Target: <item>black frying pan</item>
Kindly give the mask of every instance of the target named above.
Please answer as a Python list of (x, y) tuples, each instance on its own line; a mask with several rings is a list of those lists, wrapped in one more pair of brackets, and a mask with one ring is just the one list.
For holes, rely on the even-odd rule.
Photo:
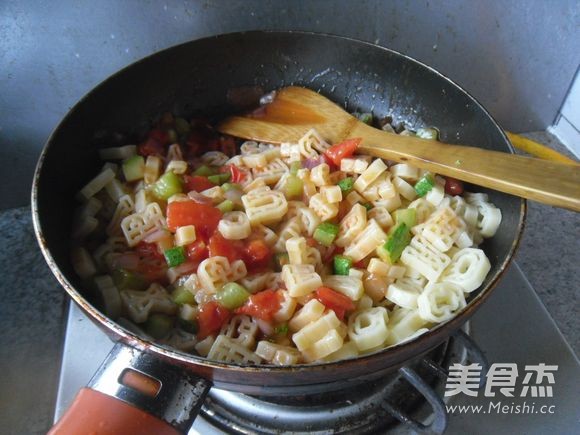
[[(32, 206), (35, 229), (41, 249), (54, 274), (72, 298), (118, 345), (113, 358), (92, 383), (93, 389), (121, 398), (183, 429), (191, 422), (191, 414), (198, 408), (192, 402), (203, 397), (211, 385), (252, 394), (294, 394), (334, 385), (339, 381), (358, 382), (382, 376), (430, 350), (445, 340), (466, 321), (490, 295), (514, 254), (524, 224), (525, 202), (518, 198), (492, 191), (486, 191), (495, 205), (502, 210), (503, 220), (495, 237), (486, 241), (483, 246), (493, 266), (482, 287), (473, 293), (467, 307), (449, 322), (439, 325), (413, 341), (353, 360), (321, 365), (304, 365), (292, 367), (246, 367), (216, 362), (163, 347), (138, 337), (107, 318), (88, 302), (81, 283), (70, 263), (69, 243), (75, 194), (102, 166), (97, 153), (99, 147), (109, 146), (110, 132), (136, 132), (161, 113), (167, 111), (186, 116), (202, 114), (220, 117), (240, 109), (231, 103), (231, 89), (256, 85), (269, 90), (292, 84), (305, 86), (319, 91), (350, 110), (371, 111), (379, 115), (388, 115), (412, 127), (437, 126), (444, 142), (457, 142), (499, 151), (514, 152), (502, 131), (481, 105), (457, 85), (431, 68), (403, 55), (375, 45), (341, 37), (297, 32), (245, 32), (212, 37), (191, 42), (162, 51), (125, 68), (96, 87), (73, 108), (51, 136), (39, 160), (33, 184)], [(136, 366), (163, 380), (163, 386), (156, 399), (144, 397), (109, 377), (109, 367), (123, 368), (123, 364)], [(188, 412), (179, 416), (167, 417), (167, 400), (184, 385), (190, 385)], [(92, 390), (84, 390), (74, 410), (87, 410), (87, 402), (97, 412), (96, 401), (103, 400), (102, 420), (122, 405), (113, 405), (109, 396), (87, 399)], [(69, 412), (61, 429), (71, 428), (78, 414)]]

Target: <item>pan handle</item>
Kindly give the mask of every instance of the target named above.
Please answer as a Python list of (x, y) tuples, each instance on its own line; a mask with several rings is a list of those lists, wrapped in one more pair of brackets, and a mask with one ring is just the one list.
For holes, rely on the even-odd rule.
[(117, 343), (97, 371), (87, 386), (78, 393), (72, 405), (49, 432), (50, 435), (65, 435), (83, 433), (92, 433), (97, 435), (127, 433), (175, 435), (187, 432), (195, 419), (211, 386), (210, 382), (189, 372), (167, 362), (152, 354), (141, 351), (122, 343)]

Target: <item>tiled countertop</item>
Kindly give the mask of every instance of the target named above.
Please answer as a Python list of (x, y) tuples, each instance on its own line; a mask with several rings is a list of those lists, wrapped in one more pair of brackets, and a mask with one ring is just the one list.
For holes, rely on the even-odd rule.
[[(65, 293), (52, 275), (41, 254), (34, 237), (29, 207), (0, 212), (0, 263), (4, 267), (0, 278), (0, 385), (0, 420), (9, 433), (44, 433), (51, 424), (58, 379), (64, 318)], [(580, 246), (578, 239), (580, 232), (580, 215), (530, 202), (527, 225), (516, 260), (576, 353), (580, 352), (580, 322), (578, 298), (580, 278)], [(535, 133), (527, 136), (565, 152), (563, 147), (547, 133)], [(525, 327), (533, 328), (532, 324)]]

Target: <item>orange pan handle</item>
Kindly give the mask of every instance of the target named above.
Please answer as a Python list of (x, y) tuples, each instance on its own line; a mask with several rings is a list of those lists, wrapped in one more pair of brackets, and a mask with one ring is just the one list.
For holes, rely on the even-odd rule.
[(187, 433), (196, 417), (211, 386), (210, 382), (153, 354), (141, 351), (121, 343), (117, 343), (86, 387), (80, 390), (73, 403), (67, 411), (48, 433), (52, 435), (80, 435), (84, 434), (99, 435), (133, 434), (138, 435), (176, 435)]

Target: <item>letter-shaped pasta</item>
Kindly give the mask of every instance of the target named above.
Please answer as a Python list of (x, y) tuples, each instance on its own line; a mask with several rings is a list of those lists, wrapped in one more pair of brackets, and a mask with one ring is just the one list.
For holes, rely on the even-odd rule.
[(319, 193), (317, 193), (310, 198), (309, 206), (318, 216), (322, 221), (328, 220), (334, 217), (338, 214), (339, 208), (336, 203), (329, 203), (323, 195)]
[(359, 174), (363, 174), (366, 169), (367, 169), (372, 158), (369, 156), (358, 156), (354, 158), (342, 158), (340, 165), (340, 170), (347, 173)]
[(118, 202), (120, 198), (126, 194), (124, 185), (117, 179), (115, 178), (105, 185), (105, 190), (111, 199), (116, 203)]
[(367, 214), (368, 219), (374, 219), (384, 231), (388, 229), (394, 224), (392, 217), (388, 211), (385, 207), (373, 207)]
[(195, 349), (200, 356), (202, 356), (206, 357), (208, 354), (215, 341), (215, 339), (213, 336), (209, 336), (204, 339), (200, 341), (195, 345)]
[(131, 319), (136, 323), (142, 323), (146, 321), (150, 312), (170, 314), (175, 314), (177, 310), (177, 305), (172, 301), (170, 296), (163, 287), (158, 284), (154, 283), (146, 291), (124, 290), (120, 292), (121, 299), (125, 308)]
[(450, 282), (461, 286), (464, 291), (469, 293), (478, 288), (483, 282), (491, 267), (490, 263), (484, 252), (480, 249), (470, 248), (460, 249), (452, 258), (451, 263), (439, 279), (443, 282)]
[(449, 257), (443, 253), (437, 250), (425, 239), (420, 236), (414, 236), (410, 244), (405, 248), (401, 256), (401, 262), (407, 266), (417, 270), (430, 281), (436, 281), (451, 261)]
[(155, 183), (159, 177), (161, 172), (162, 162), (161, 157), (151, 155), (147, 157), (145, 164), (144, 176), (144, 180), (147, 185)]
[(182, 160), (171, 160), (167, 165), (165, 173), (166, 172), (172, 172), (176, 174), (184, 174), (187, 172), (188, 166), (187, 162)]
[(418, 180), (419, 176), (419, 169), (408, 164), (402, 163), (391, 166), (388, 171), (394, 176), (413, 182)]
[(250, 168), (262, 168), (268, 165), (268, 157), (265, 153), (259, 152), (257, 153), (250, 154), (242, 157), (242, 161), (244, 165)]
[(403, 277), (395, 280), (395, 282), (389, 285), (386, 294), (386, 299), (404, 308), (413, 309), (417, 309), (417, 299), (422, 289), (423, 288), (411, 279), (407, 277)]
[(96, 274), (97, 271), (95, 263), (92, 257), (84, 247), (76, 247), (72, 249), (71, 256), (71, 261), (73, 268), (77, 274), (83, 279), (88, 278)]
[(325, 163), (323, 163), (311, 169), (310, 174), (310, 180), (318, 187), (319, 187), (331, 184), (329, 178), (330, 172), (330, 167)]
[(240, 211), (226, 212), (218, 224), (218, 230), (226, 240), (239, 240), (247, 238), (251, 233), (251, 228), (250, 221), (245, 213)]
[(392, 212), (402, 206), (402, 202), (399, 193), (394, 193), (396, 194), (392, 197), (388, 199), (381, 199), (372, 202), (374, 206), (379, 207), (383, 207), (387, 209), (387, 211)]
[(223, 166), (228, 161), (229, 157), (225, 154), (219, 151), (210, 151), (205, 153), (200, 157), (203, 163), (209, 166)]
[(251, 154), (255, 154), (259, 152), (258, 143), (254, 141), (246, 141), (240, 145), (240, 151), (242, 156)]
[(107, 316), (115, 320), (121, 315), (122, 304), (119, 292), (110, 275), (104, 275), (93, 278), (97, 289), (98, 302)]
[(215, 256), (206, 259), (201, 262), (198, 268), (197, 273), (198, 279), (205, 290), (210, 293), (216, 293), (227, 282), (239, 280), (247, 274), (244, 262), (240, 260), (234, 261), (231, 265), (226, 257)]
[(481, 202), (476, 204), (479, 213), (477, 225), (479, 232), (483, 237), (488, 238), (494, 236), (501, 222), (502, 217), (501, 210), (495, 207), (493, 204)]
[(286, 251), (288, 252), (290, 264), (298, 265), (303, 264), (311, 264), (315, 266), (321, 262), (320, 253), (317, 249), (307, 246), (305, 237), (293, 237), (286, 242)]
[(425, 197), (426, 200), (434, 206), (438, 206), (440, 204), (444, 197), (444, 185), (440, 184), (441, 183), (436, 182), (432, 189), (429, 191)]
[(424, 290), (419, 296), (417, 300), (419, 315), (425, 320), (439, 323), (451, 319), (457, 311), (465, 307), (466, 303), (463, 290), (459, 285), (449, 282), (442, 282), (440, 283), (429, 283)]
[(351, 299), (351, 300), (356, 301), (360, 299), (363, 296), (364, 292), (363, 284), (361, 279), (357, 277), (353, 276), (334, 275), (330, 275), (324, 278), (324, 285), (334, 290), (343, 294)]
[(256, 168), (252, 169), (252, 173), (255, 178), (262, 178), (267, 185), (271, 185), (276, 184), (285, 173), (289, 171), (288, 167), (280, 158), (276, 158), (269, 163), (265, 166), (260, 168)]
[(274, 251), (278, 253), (286, 252), (286, 244), (289, 239), (299, 237), (302, 230), (300, 219), (296, 215), (296, 217), (290, 219), (284, 224), (278, 232), (278, 239), (274, 246)]
[(121, 233), (121, 226), (120, 228), (121, 221), (135, 211), (135, 205), (131, 196), (127, 194), (120, 197), (112, 219), (106, 229), (107, 236), (120, 235)]
[(364, 202), (365, 202), (364, 198), (357, 193), (357, 192), (353, 190), (346, 196), (346, 200), (348, 204), (352, 207), (356, 204), (360, 204)]
[(290, 163), (301, 160), (300, 148), (298, 144), (286, 143), (281, 143), (280, 150), (281, 156), (285, 162)]
[(340, 187), (335, 185), (336, 186), (323, 186), (320, 188), (320, 192), (324, 197), (328, 203), (340, 203), (342, 200), (342, 192)]
[(303, 296), (312, 292), (322, 285), (322, 281), (320, 275), (315, 272), (314, 266), (310, 265), (284, 265), (282, 269), (282, 278), (291, 297), (296, 297)]
[(416, 333), (427, 325), (428, 322), (420, 316), (417, 310), (412, 310), (400, 308), (393, 311), (389, 320), (388, 326), (390, 333), (385, 344), (389, 346), (397, 344), (407, 340)]
[(180, 145), (177, 143), (170, 145), (168, 148), (167, 155), (166, 157), (168, 161), (183, 161), (183, 154)]
[(372, 274), (385, 277), (389, 276), (389, 270), (393, 267), (387, 263), (377, 258), (371, 258), (367, 267), (367, 271)]
[(266, 244), (270, 247), (274, 246), (277, 241), (278, 241), (278, 237), (274, 231), (264, 225), (258, 224), (253, 227), (252, 233), (258, 237), (264, 240)]
[(195, 348), (198, 343), (196, 335), (187, 332), (180, 329), (174, 329), (170, 331), (168, 336), (160, 340), (160, 342), (168, 346), (176, 348), (182, 351), (191, 353)]
[(299, 218), (302, 225), (302, 229), (310, 236), (312, 236), (316, 228), (320, 223), (320, 219), (314, 210), (307, 207), (304, 207), (297, 210), (297, 217)]
[(291, 200), (292, 201), (288, 201), (288, 211), (285, 216), (286, 219), (290, 219), (294, 217), (298, 216), (298, 211), (302, 209), (307, 209), (307, 207), (305, 203), (301, 201)]
[(328, 143), (322, 139), (314, 129), (310, 129), (298, 142), (299, 150), (301, 155), (306, 158), (314, 158), (318, 156), (318, 153), (322, 153), (331, 146)]
[(311, 346), (302, 352), (305, 362), (311, 362), (320, 360), (339, 350), (343, 346), (344, 340), (337, 329), (333, 329), (328, 332)]
[(399, 194), (409, 201), (411, 201), (415, 199), (417, 195), (413, 187), (403, 179), (398, 177), (394, 177), (393, 182)]
[(282, 296), (283, 296), (283, 300), (280, 305), (280, 309), (273, 315), (274, 320), (279, 323), (284, 322), (290, 319), (294, 314), (296, 307), (297, 303), (295, 299), (291, 297), (287, 291), (279, 291)]
[[(376, 201), (382, 198), (379, 193), (380, 189), (385, 189), (384, 185), (387, 185), (391, 183), (388, 178), (388, 174), (389, 173), (385, 172), (378, 177), (374, 182), (369, 185), (365, 191), (361, 193), (367, 201)], [(393, 187), (391, 196), (394, 196), (395, 191)]]
[(345, 342), (341, 348), (324, 358), (322, 359), (326, 362), (331, 362), (354, 358), (359, 355), (359, 351), (354, 342)]
[(331, 330), (335, 329), (340, 325), (340, 321), (332, 310), (329, 310), (328, 312), (318, 319), (308, 324), (292, 335), (292, 340), (300, 351), (310, 348), (314, 343), (321, 339)]
[(376, 347), (385, 342), (389, 334), (388, 327), (388, 315), (387, 310), (383, 307), (374, 307), (355, 312), (349, 317), (348, 332), (351, 341), (355, 343), (359, 351), (366, 351)]
[(151, 203), (146, 206), (144, 211), (140, 213), (134, 213), (124, 218), (121, 222), (121, 228), (129, 246), (133, 247), (141, 241), (148, 235), (159, 229), (162, 229), (165, 225), (165, 220), (159, 205), (156, 203)]
[(77, 194), (76, 198), (81, 201), (86, 201), (104, 188), (109, 182), (115, 178), (115, 174), (113, 170), (109, 168), (106, 168), (82, 188)]
[(139, 213), (144, 211), (146, 207), (150, 202), (149, 198), (148, 197), (147, 192), (145, 189), (141, 189), (136, 192), (135, 197), (134, 207), (134, 211)]
[(263, 340), (258, 343), (255, 353), (264, 360), (272, 364), (280, 366), (297, 364), (300, 360), (302, 355), (299, 351), (292, 347), (273, 343)]
[(384, 243), (387, 238), (386, 234), (384, 232), (374, 219), (370, 219), (365, 229), (355, 237), (351, 244), (345, 248), (344, 255), (351, 257), (354, 262), (358, 262), (375, 250), (379, 246)]
[(257, 273), (243, 277), (240, 281), (241, 285), (252, 294), (259, 292), (269, 287), (268, 284), (270, 280), (271, 276), (271, 272), (265, 272), (261, 273)]
[(281, 274), (280, 272), (271, 272), (269, 275), (266, 285), (266, 288), (270, 288), (275, 289), (283, 288), (285, 284), (284, 283), (282, 279)]
[(364, 195), (365, 190), (383, 173), (387, 170), (386, 164), (380, 159), (375, 159), (363, 173), (358, 177), (353, 186), (356, 191)]
[(242, 201), (247, 215), (252, 225), (274, 223), (279, 221), (286, 214), (288, 207), (287, 201), (282, 192), (278, 191), (273, 191), (268, 188), (263, 188), (248, 193), (242, 196)]
[(417, 224), (424, 223), (435, 210), (434, 206), (424, 198), (418, 198), (409, 204), (408, 208), (413, 208), (416, 210), (416, 214)]
[(236, 342), (248, 349), (253, 349), (255, 345), (255, 341), (258, 330), (258, 324), (252, 317), (245, 315), (236, 315), (226, 324), (221, 327), (220, 335), (223, 335)]
[(316, 299), (312, 299), (304, 305), (290, 320), (288, 324), (290, 332), (296, 332), (300, 330), (310, 323), (320, 318), (324, 312), (326, 308), (323, 304)]
[(244, 186), (244, 192), (249, 193), (261, 188), (267, 187), (265, 182), (263, 178), (258, 178), (251, 180), (246, 184)]
[(223, 335), (218, 335), (207, 355), (207, 358), (212, 360), (230, 363), (245, 364), (260, 364), (261, 358), (253, 352), (235, 341)]
[(438, 250), (442, 252), (448, 251), (459, 236), (466, 228), (465, 224), (455, 213), (450, 207), (445, 207), (438, 210), (430, 216), (428, 220), (424, 223), (421, 235), (426, 239)]
[(360, 234), (365, 229), (367, 222), (367, 212), (364, 206), (359, 204), (355, 204), (345, 217), (340, 221), (338, 236), (335, 241), (335, 244), (340, 247), (344, 247), (352, 243), (356, 236)]

